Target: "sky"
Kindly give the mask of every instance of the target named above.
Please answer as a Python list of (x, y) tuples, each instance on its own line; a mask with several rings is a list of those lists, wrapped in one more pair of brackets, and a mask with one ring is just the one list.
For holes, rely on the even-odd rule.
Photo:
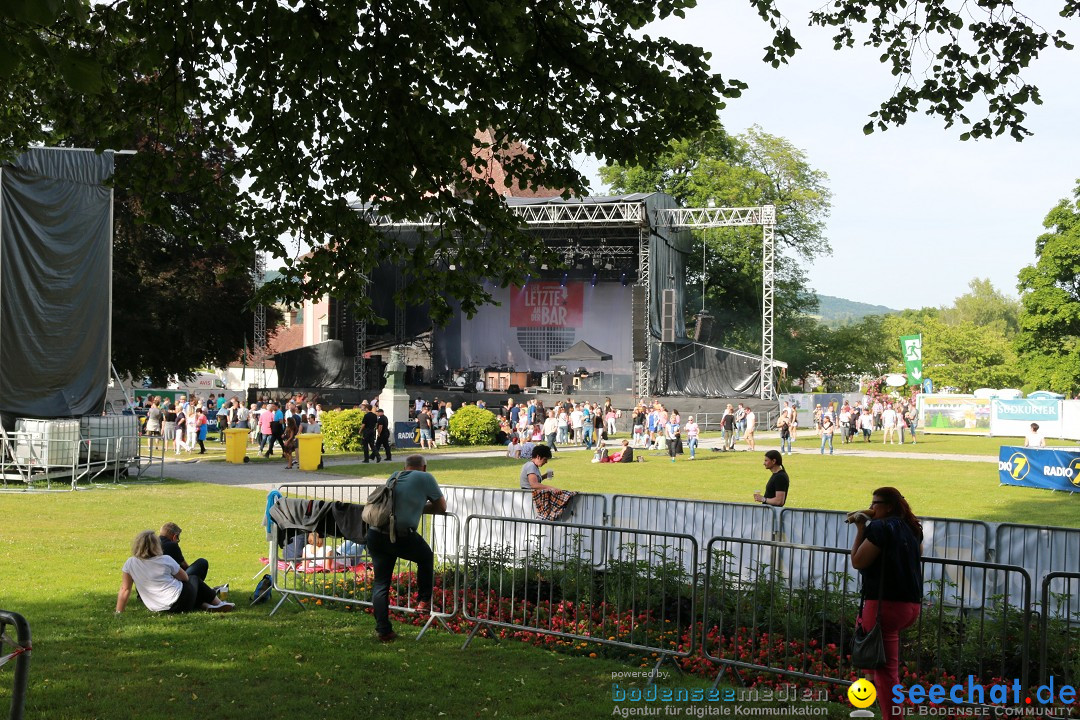
[[(809, 282), (817, 292), (898, 309), (951, 305), (974, 277), (989, 278), (997, 289), (1015, 297), (1017, 271), (1035, 261), (1034, 244), (1047, 212), (1062, 198), (1070, 197), (1080, 175), (1080, 95), (1075, 86), (1080, 73), (1080, 51), (1049, 51), (1022, 76), (1041, 89), (1044, 105), (1030, 107), (1026, 125), (1035, 135), (1019, 143), (1008, 137), (961, 142), (959, 126), (946, 130), (941, 119), (913, 115), (905, 125), (867, 136), (861, 130), (879, 103), (891, 95), (894, 78), (872, 49), (833, 51), (830, 32), (807, 26), (808, 11), (822, 2), (780, 2), (801, 49), (787, 66), (776, 69), (760, 61), (771, 33), (745, 0), (699, 0), (699, 7), (648, 28), (649, 33), (692, 43), (712, 53), (712, 70), (751, 85), (741, 98), (729, 101), (719, 117), (728, 132), (738, 133), (755, 124), (801, 148), (812, 166), (827, 173), (834, 196), (827, 232), (834, 253), (808, 267)], [(1060, 0), (1040, 0), (1029, 5), (1046, 10), (1045, 27), (1057, 27)], [(1064, 25), (1072, 41), (1080, 45), (1080, 21)], [(594, 173), (593, 189), (604, 189)]]

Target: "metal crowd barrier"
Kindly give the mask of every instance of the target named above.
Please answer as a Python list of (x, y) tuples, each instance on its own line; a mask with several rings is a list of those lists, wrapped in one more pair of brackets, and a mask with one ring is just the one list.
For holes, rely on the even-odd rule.
[[(289, 599), (307, 598), (320, 602), (334, 602), (367, 607), (372, 607), (374, 570), (366, 546), (339, 536), (333, 515), (327, 513), (311, 529), (284, 530), (281, 544), (276, 526), (271, 526), (268, 557), (273, 588), (283, 596), (270, 614), (275, 613)], [(444, 515), (423, 515), (418, 530), (431, 547), (435, 555), (434, 588), (429, 619), (421, 634), (435, 621), (442, 622), (458, 613), (459, 581), (457, 560), (460, 529), (458, 516), (449, 512)], [(366, 494), (375, 486), (314, 484), (310, 485), (288, 484), (277, 488), (283, 498), (363, 504), (351, 499)], [(399, 560), (390, 589), (390, 610), (415, 612), (418, 583), (414, 573), (406, 571), (412, 564)], [(317, 533), (323, 542), (323, 550), (312, 557), (305, 557), (303, 548), (312, 537), (309, 533)], [(291, 544), (296, 537), (302, 538), (295, 545)]]
[(112, 482), (116, 483), (134, 467), (140, 479), (146, 467), (159, 463), (163, 474), (164, 448), (155, 453), (152, 441), (147, 455), (143, 454), (139, 437), (126, 435), (77, 439), (79, 440), (46, 438), (36, 433), (14, 432), (0, 436), (0, 477), (5, 488), (11, 479), (23, 484), (22, 490), (29, 489), (33, 483), (44, 481), (47, 490), (52, 490), (52, 481), (63, 481), (66, 489), (75, 490), (80, 482), (92, 483), (110, 474)]
[[(695, 632), (681, 648), (680, 638), (697, 620), (698, 575), (696, 563), (685, 569), (679, 557), (697, 558), (697, 541), (688, 534), (615, 529), (596, 525), (564, 525), (539, 520), (473, 515), (466, 518), (463, 566), (463, 618), (476, 624), (462, 647), (467, 647), (480, 629), (494, 627), (553, 636), (565, 645), (584, 640), (658, 655), (656, 668), (666, 659), (691, 656), (696, 648)], [(607, 548), (606, 562), (599, 568), (581, 548), (598, 544)], [(501, 545), (485, 545), (474, 542), (476, 537), (501, 538)]]
[(916, 626), (907, 631), (916, 650), (915, 664), (917, 669), (946, 668), (959, 678), (971, 673), (977, 678), (1019, 678), (1026, 687), (1030, 658), (1029, 648), (1032, 626), (1032, 586), (1030, 574), (1022, 567), (980, 561), (924, 557), (922, 561), (924, 578), (924, 595), (923, 608)]
[[(847, 550), (718, 536), (708, 542), (702, 639), (705, 656), (722, 666), (718, 680), (725, 669), (745, 669), (787, 675), (813, 681), (847, 684), (850, 671), (847, 656), (859, 602), (858, 573), (850, 568)], [(923, 561), (924, 585), (923, 610), (915, 626), (902, 634), (901, 659), (921, 669), (946, 667), (959, 677), (970, 673), (978, 678), (1017, 677), (1026, 683), (1029, 672), (1031, 582), (1024, 568), (974, 561), (924, 557)], [(1017, 583), (1023, 591), (1020, 597), (1009, 596), (1008, 588)], [(949, 577), (960, 579), (954, 588)]]
[[(0, 667), (13, 659), (15, 663), (9, 717), (13, 720), (22, 720), (28, 683), (31, 648), (31, 632), (28, 622), (18, 613), (0, 610), (0, 659)], [(8, 625), (16, 629), (16, 637), (13, 641), (7, 633)], [(9, 646), (15, 648), (11, 652), (7, 651)]]
[(857, 583), (849, 574), (849, 552), (837, 548), (801, 546), (773, 541), (720, 536), (708, 541), (704, 589), (702, 643), (707, 658), (722, 665), (716, 683), (727, 669), (755, 670), (822, 682), (848, 685), (843, 670), (858, 603)]
[[(1080, 679), (1080, 613), (1074, 609), (1080, 596), (1080, 573), (1059, 571), (1046, 574), (1041, 583), (1040, 626), (1040, 655), (1039, 684), (1046, 684), (1049, 675), (1053, 675), (1058, 684), (1076, 686)], [(1057, 665), (1051, 670), (1051, 657)], [(1051, 644), (1054, 650), (1051, 654)]]
[[(1040, 586), (1049, 573), (1080, 573), (1080, 528), (1044, 527), (1007, 523), (998, 525), (996, 536), (996, 560), (1001, 563), (1015, 565), (1025, 568), (1034, 582)], [(1055, 611), (1066, 610), (1070, 614), (1080, 613), (1080, 595), (1073, 595), (1067, 609), (1054, 604)], [(1010, 589), (1015, 596), (1021, 589), (1015, 587)]]
[[(654, 532), (684, 532), (697, 538), (699, 543), (704, 543), (706, 538), (727, 535), (763, 540), (773, 540), (776, 526), (776, 517), (774, 508), (758, 504), (731, 503), (644, 496), (614, 495), (609, 524), (614, 527), (639, 529)], [(705, 565), (706, 557), (702, 554), (694, 560), (700, 565)], [(704, 546), (699, 546), (700, 552), (705, 553)]]

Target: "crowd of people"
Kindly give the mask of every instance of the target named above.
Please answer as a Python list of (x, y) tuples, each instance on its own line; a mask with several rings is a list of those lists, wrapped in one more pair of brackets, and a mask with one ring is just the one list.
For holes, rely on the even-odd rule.
[[(842, 444), (854, 443), (860, 435), (864, 443), (874, 442), (873, 434), (880, 431), (883, 444), (905, 444), (910, 437), (910, 444), (916, 444), (916, 431), (918, 423), (918, 414), (914, 401), (880, 396), (874, 398), (866, 397), (853, 403), (847, 400), (838, 408), (835, 402), (826, 405), (816, 404), (812, 416), (817, 436), (820, 440), (820, 453), (824, 454), (827, 446), (830, 454), (834, 454), (834, 435), (839, 431)], [(781, 451), (790, 454), (791, 444), (797, 436), (798, 426), (798, 411), (785, 401), (777, 423), (781, 436)]]
[(248, 443), (257, 445), (260, 454), (271, 458), (276, 444), (289, 469), (296, 466), (297, 435), (321, 432), (322, 405), (297, 395), (282, 403), (267, 399), (246, 405), (237, 397), (228, 398), (211, 393), (204, 399), (197, 395), (177, 395), (175, 402), (157, 395), (146, 397), (140, 402), (146, 417), (141, 429), (146, 436), (161, 437), (168, 447), (172, 447), (175, 455), (194, 452), (197, 445), (199, 454), (205, 454), (211, 427), (217, 435), (216, 442), (224, 444), (226, 429), (243, 429), (248, 431)]

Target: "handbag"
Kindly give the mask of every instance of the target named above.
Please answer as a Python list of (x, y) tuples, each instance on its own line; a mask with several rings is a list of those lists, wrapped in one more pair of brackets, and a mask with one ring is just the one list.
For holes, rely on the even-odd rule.
[(851, 662), (854, 667), (862, 669), (875, 670), (885, 666), (886, 660), (880, 621), (880, 612), (881, 598), (883, 593), (884, 567), (879, 584), (878, 602), (875, 623), (872, 629), (867, 631), (862, 628), (861, 620), (865, 597), (860, 602), (859, 619), (857, 623), (852, 642)]

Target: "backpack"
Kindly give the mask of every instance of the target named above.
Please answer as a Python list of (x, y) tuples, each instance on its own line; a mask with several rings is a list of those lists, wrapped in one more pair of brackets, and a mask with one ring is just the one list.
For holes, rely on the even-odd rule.
[(251, 597), (251, 603), (252, 605), (265, 603), (272, 597), (272, 580), (270, 574), (265, 574), (257, 585)]
[(391, 542), (396, 542), (396, 520), (394, 490), (400, 473), (395, 472), (388, 480), (385, 485), (373, 491), (363, 509), (362, 514), (362, 519), (367, 525), (390, 535)]

